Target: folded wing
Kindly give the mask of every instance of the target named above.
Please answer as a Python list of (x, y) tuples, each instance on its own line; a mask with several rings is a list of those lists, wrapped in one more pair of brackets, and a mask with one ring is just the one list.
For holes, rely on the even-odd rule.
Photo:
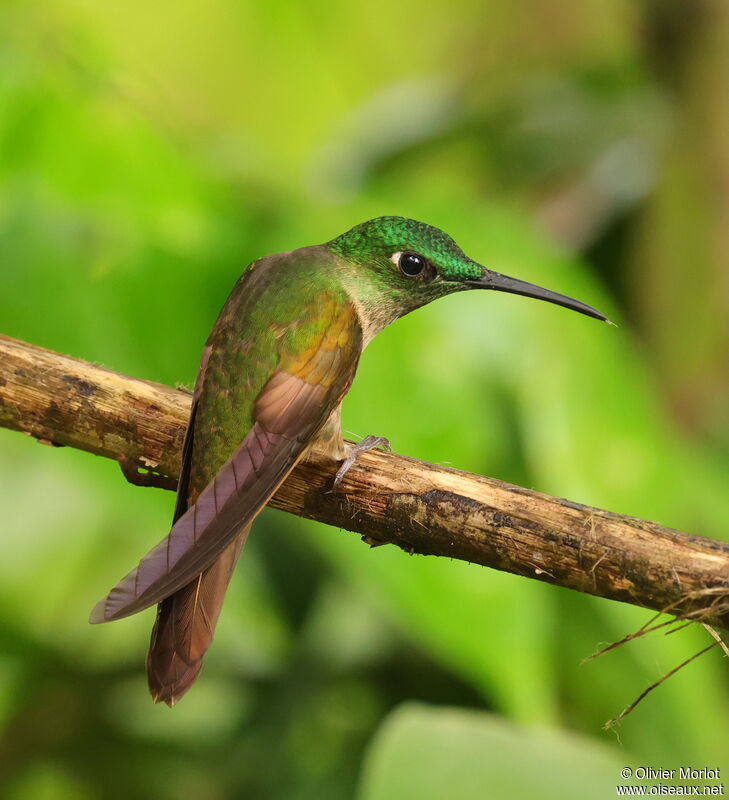
[(218, 556), (229, 547), (239, 532), (250, 524), (304, 453), (308, 445), (344, 396), (354, 376), (361, 345), (361, 332), (354, 309), (349, 304), (337, 305), (324, 300), (318, 309), (329, 307), (331, 318), (327, 325), (319, 326), (319, 334), (302, 346), (295, 337), (283, 345), (279, 365), (256, 398), (253, 413), (253, 424), (245, 438), (189, 508), (176, 521), (167, 537), (149, 552), (135, 569), (122, 579), (92, 611), (91, 622), (104, 622), (128, 616), (163, 600), (190, 583), (211, 566)]

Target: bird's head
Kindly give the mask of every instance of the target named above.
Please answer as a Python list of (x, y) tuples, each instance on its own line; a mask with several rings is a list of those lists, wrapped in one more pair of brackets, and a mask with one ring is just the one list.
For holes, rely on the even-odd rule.
[(601, 320), (607, 319), (601, 312), (577, 300), (511, 277), (492, 271), (469, 258), (450, 236), (439, 229), (418, 221), (396, 216), (383, 216), (360, 224), (328, 243), (329, 247), (348, 264), (354, 266), (360, 278), (370, 287), (367, 300), (400, 307), (400, 316), (435, 299), (455, 292), (476, 288), (514, 293), (551, 302)]

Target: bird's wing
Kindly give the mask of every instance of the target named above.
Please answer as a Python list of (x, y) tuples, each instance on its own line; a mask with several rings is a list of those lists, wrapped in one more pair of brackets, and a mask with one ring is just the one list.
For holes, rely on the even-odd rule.
[(177, 488), (176, 504), (173, 519), (173, 524), (187, 511), (189, 503), (190, 479), (195, 429), (195, 424), (200, 397), (202, 391), (211, 351), (210, 343), (205, 345), (193, 394), (191, 409), (182, 449), (180, 473)]
[[(104, 622), (128, 616), (164, 599), (189, 583), (210, 566), (241, 530), (251, 523), (303, 454), (307, 446), (347, 391), (353, 378), (361, 348), (361, 331), (353, 305), (321, 298), (305, 312), (317, 320), (315, 325), (306, 326), (308, 320), (299, 318), (296, 325), (282, 339), (279, 365), (258, 395), (253, 408), (253, 424), (243, 441), (200, 494), (195, 503), (176, 521), (167, 537), (149, 552), (135, 569), (122, 579), (92, 611), (90, 622)], [(296, 335), (301, 328), (308, 331), (307, 338)], [(327, 309), (325, 324), (321, 324), (322, 309)]]
[[(210, 645), (229, 581), (241, 550), (245, 543), (249, 529), (244, 529), (210, 566), (192, 581), (159, 603), (147, 658), (148, 685), (155, 702), (165, 702), (171, 706), (184, 694), (195, 681), (201, 669), (203, 657)], [(190, 416), (183, 446), (181, 466), (173, 524), (187, 511), (191, 498), (190, 478), (197, 409), (211, 349), (209, 343), (205, 348), (195, 388)]]

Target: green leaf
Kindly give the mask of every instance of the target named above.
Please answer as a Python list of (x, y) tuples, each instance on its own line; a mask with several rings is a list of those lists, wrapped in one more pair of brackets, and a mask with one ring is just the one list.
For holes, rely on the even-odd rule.
[(377, 732), (365, 759), (357, 800), (399, 800), (404, 797), (425, 800), (504, 798), (512, 800), (596, 800), (615, 797), (615, 786), (624, 782), (620, 777), (620, 769), (626, 766), (626, 757), (615, 748), (599, 745), (586, 737), (550, 730), (519, 727), (491, 714), (454, 708), (436, 708), (406, 703), (391, 714)]

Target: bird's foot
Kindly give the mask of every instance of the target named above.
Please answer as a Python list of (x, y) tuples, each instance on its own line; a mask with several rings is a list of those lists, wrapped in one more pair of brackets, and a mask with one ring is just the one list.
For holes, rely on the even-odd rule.
[(353, 445), (347, 444), (347, 454), (336, 474), (333, 485), (336, 488), (340, 483), (357, 459), (360, 454), (377, 448), (390, 451), (390, 444), (387, 438), (378, 436), (368, 435), (359, 442)]

